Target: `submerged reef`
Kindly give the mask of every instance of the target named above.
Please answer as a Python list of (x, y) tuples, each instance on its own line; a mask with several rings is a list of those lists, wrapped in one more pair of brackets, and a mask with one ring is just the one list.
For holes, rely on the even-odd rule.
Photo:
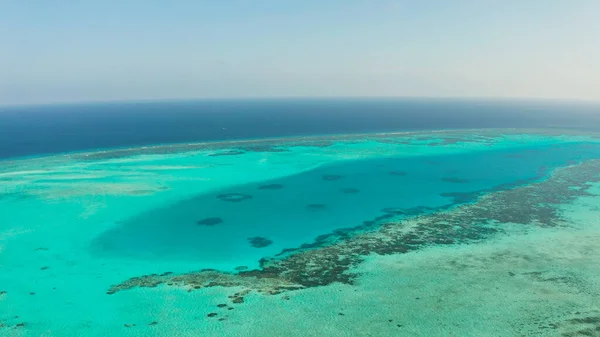
[(223, 222), (222, 218), (218, 217), (211, 217), (201, 220), (197, 221), (198, 226), (199, 225), (206, 226), (214, 226), (223, 223)]
[(226, 194), (221, 194), (216, 197), (222, 201), (233, 202), (240, 202), (249, 199), (254, 198), (250, 195), (239, 193), (228, 193)]
[(326, 285), (336, 282), (352, 285), (357, 275), (351, 270), (370, 254), (400, 254), (435, 245), (465, 244), (479, 242), (502, 232), (503, 223), (520, 224), (524, 226), (553, 227), (569, 225), (562, 216), (561, 205), (581, 196), (590, 195), (587, 191), (591, 182), (600, 182), (600, 160), (590, 160), (578, 165), (555, 170), (547, 179), (526, 185), (504, 185), (498, 190), (482, 195), (471, 203), (432, 213), (425, 209), (406, 210), (390, 208), (384, 210), (390, 216), (400, 213), (411, 216), (360, 231), (340, 232), (340, 239), (323, 246), (307, 245), (270, 258), (261, 258), (260, 269), (239, 271), (234, 273), (205, 270), (181, 274), (157, 274), (135, 277), (110, 287), (108, 294), (138, 287), (155, 287), (161, 285), (184, 287), (190, 290), (216, 286), (229, 287), (241, 287), (245, 290), (231, 297), (238, 303), (243, 302), (243, 297), (251, 291), (267, 294), (278, 294), (282, 292)]
[(306, 206), (306, 209), (313, 211), (319, 211), (324, 210), (328, 207), (324, 204), (310, 204)]
[(248, 240), (252, 247), (259, 248), (263, 248), (268, 246), (272, 244), (273, 242), (272, 240), (262, 237), (250, 237), (252, 238), (248, 238)]
[[(525, 131), (538, 135), (557, 136), (565, 134), (564, 130), (531, 130), (501, 129), (493, 130), (481, 130), (476, 134), (466, 133), (462, 130), (451, 130), (435, 132), (438, 141), (431, 142), (431, 131), (398, 132), (375, 134), (361, 134), (279, 138), (252, 140), (233, 140), (216, 142), (169, 144), (143, 147), (138, 147), (78, 153), (74, 153), (70, 155), (72, 159), (88, 161), (129, 157), (133, 155), (143, 155), (170, 154), (197, 151), (211, 151), (216, 152), (234, 149), (238, 151), (259, 152), (281, 152), (296, 146), (325, 148), (341, 142), (349, 144), (354, 142), (375, 141), (384, 144), (417, 145), (427, 142), (429, 146), (442, 146), (460, 143), (469, 143), (492, 144), (500, 138), (515, 134), (521, 134)], [(597, 139), (597, 135), (590, 132), (587, 136)]]
[(236, 150), (226, 150), (228, 151), (223, 151), (210, 154), (208, 155), (211, 156), (215, 157), (218, 156), (230, 156), (241, 155), (245, 153), (244, 151)]
[(252, 144), (246, 145), (245, 146), (241, 146), (240, 149), (250, 152), (287, 152), (288, 150), (284, 147), (275, 145), (256, 143)]

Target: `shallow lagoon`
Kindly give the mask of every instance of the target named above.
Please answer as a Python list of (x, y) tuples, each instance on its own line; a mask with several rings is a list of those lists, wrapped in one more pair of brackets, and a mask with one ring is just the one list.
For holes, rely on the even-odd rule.
[[(345, 267), (363, 271), (349, 282), (320, 282), (326, 286), (303, 285), (301, 290), (256, 293), (268, 277), (246, 278), (242, 282), (234, 275), (264, 268), (265, 261), (281, 260), (305, 252), (314, 252), (317, 265), (320, 250), (349, 242), (363, 233), (407, 227), (414, 218), (446, 213), (508, 189), (517, 189), (543, 182), (558, 169), (600, 158), (600, 142), (593, 134), (571, 135), (555, 131), (475, 130), (460, 131), (357, 135), (163, 146), (82, 153), (0, 162), (0, 313), (1, 333), (16, 335), (171, 335), (176, 328), (183, 335), (270, 335), (280, 335), (267, 317), (277, 317), (301, 335), (343, 335), (344, 328), (358, 333), (358, 327), (342, 319), (360, 321), (360, 311), (344, 313), (338, 304), (347, 302), (346, 311), (368, 304), (371, 318), (362, 322), (364, 330), (387, 334), (430, 335), (434, 325), (410, 325), (405, 311), (408, 301), (373, 300), (390, 291), (405, 295), (414, 292), (415, 286), (403, 270), (388, 266), (411, 264), (408, 271), (420, 273), (417, 261), (423, 260), (423, 270), (431, 269), (432, 254), (451, 255), (504, 241), (555, 235), (560, 229), (573, 237), (575, 227), (596, 233), (592, 223), (582, 225), (581, 214), (590, 214), (590, 207), (569, 215), (573, 224), (549, 229), (538, 225), (493, 224), (498, 233), (443, 245), (423, 242), (403, 254), (397, 253), (381, 257), (368, 247), (360, 261)], [(177, 281), (172, 278), (208, 268), (217, 269), (213, 287)], [(153, 274), (164, 275), (153, 288), (126, 285), (132, 278)], [(307, 325), (285, 315), (299, 311), (317, 314), (322, 321)], [(474, 322), (455, 328), (458, 335), (485, 331)], [(508, 318), (497, 317), (497, 324), (505, 330), (490, 335), (514, 335)], [(471, 292), (448, 292), (451, 301), (475, 297), (478, 282)], [(583, 192), (563, 201), (567, 209), (589, 196)], [(439, 320), (450, 326), (465, 319), (447, 314)], [(430, 312), (432, 303), (421, 306), (411, 302), (414, 311)], [(377, 284), (393, 278), (399, 281), (377, 291)], [(371, 317), (395, 316), (375, 323)], [(439, 293), (441, 285), (431, 285), (433, 293)], [(430, 276), (445, 277), (439, 269)], [(589, 185), (573, 186), (587, 191)], [(285, 270), (286, 275), (303, 270)], [(597, 246), (587, 247), (593, 255)]]

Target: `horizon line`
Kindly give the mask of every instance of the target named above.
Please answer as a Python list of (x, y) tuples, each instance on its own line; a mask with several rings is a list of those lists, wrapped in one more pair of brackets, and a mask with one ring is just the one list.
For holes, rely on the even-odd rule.
[(112, 100), (75, 100), (53, 101), (37, 103), (14, 103), (4, 104), (0, 103), (0, 109), (5, 108), (34, 107), (66, 106), (116, 104), (142, 104), (159, 103), (192, 102), (207, 102), (244, 101), (269, 101), (302, 100), (412, 100), (427, 100), (450, 101), (511, 102), (524, 102), (537, 103), (550, 102), (561, 103), (600, 104), (600, 99), (578, 98), (559, 98), (537, 97), (516, 97), (502, 96), (498, 97), (488, 96), (293, 96), (245, 96), (229, 97), (165, 98), (116, 99)]

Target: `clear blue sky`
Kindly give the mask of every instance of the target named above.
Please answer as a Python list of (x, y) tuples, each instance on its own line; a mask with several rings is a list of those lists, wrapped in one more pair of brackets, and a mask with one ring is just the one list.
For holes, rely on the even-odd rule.
[(581, 99), (600, 100), (600, 0), (399, 0), (395, 1), (315, 0), (292, 1), (272, 0), (171, 0), (103, 0), (0, 0), (0, 104), (42, 103), (49, 102), (224, 97), (339, 96), (515, 97)]

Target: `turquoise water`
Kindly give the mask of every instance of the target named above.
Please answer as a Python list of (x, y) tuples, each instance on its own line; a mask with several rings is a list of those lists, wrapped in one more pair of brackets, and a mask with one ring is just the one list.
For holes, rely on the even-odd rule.
[[(247, 317), (276, 315), (300, 335), (344, 335), (339, 331), (324, 328), (344, 316), (330, 303), (344, 301), (339, 293), (367, 293), (370, 264), (352, 264), (353, 268), (367, 268), (364, 282), (305, 284), (298, 290), (270, 295), (254, 291), (261, 278), (247, 284), (229, 275), (265, 268), (264, 259), (284, 259), (306, 251), (316, 253), (347, 244), (363, 233), (377, 233), (383, 228), (409, 228), (412, 219), (450, 212), (465, 204), (478, 204), (482, 198), (510, 189), (526, 188), (547, 180), (558, 169), (576, 166), (600, 158), (600, 140), (592, 134), (564, 134), (556, 131), (474, 130), (441, 132), (358, 135), (221, 143), (205, 149), (178, 147), (178, 151), (168, 151), (169, 147), (126, 151), (124, 155), (103, 151), (0, 162), (0, 335), (30, 336), (161, 335), (255, 336), (266, 333), (253, 322), (260, 321), (277, 337), (283, 333), (260, 319)], [(205, 269), (216, 269), (215, 286), (191, 288), (175, 284), (177, 280), (166, 281), (156, 288), (126, 287), (113, 292), (111, 287), (140, 276), (166, 273), (164, 278)], [(281, 315), (309, 309), (326, 320), (309, 327)], [(496, 223), (497, 237), (477, 237), (478, 242), (526, 234), (513, 223)], [(416, 260), (428, 254), (428, 245), (409, 246), (411, 254), (392, 253), (392, 257), (414, 256)], [(384, 302), (371, 310), (383, 317), (401, 304)], [(281, 299), (295, 303), (301, 307), (282, 308)], [(407, 335), (431, 335), (423, 327)], [(394, 330), (375, 328), (383, 334), (404, 334)], [(364, 258), (374, 258), (373, 249), (367, 248)], [(348, 301), (357, 301), (356, 295), (348, 295)], [(300, 271), (286, 269), (287, 276)], [(369, 289), (369, 296), (381, 296)], [(243, 297), (243, 305), (234, 299)], [(293, 282), (293, 275), (283, 281)], [(529, 227), (538, 230), (537, 223)]]
[[(212, 268), (231, 271), (238, 266), (257, 267), (261, 257), (275, 255), (284, 249), (312, 243), (316, 237), (330, 233), (341, 228), (361, 226), (366, 222), (388, 221), (389, 209), (409, 210), (421, 207), (431, 211), (452, 205), (456, 201), (448, 194), (487, 191), (506, 184), (537, 179), (550, 170), (568, 163), (597, 157), (600, 152), (600, 144), (586, 145), (577, 143), (566, 145), (543, 145), (528, 148), (496, 150), (467, 154), (352, 160), (343, 163), (326, 165), (309, 171), (272, 180), (240, 185), (199, 195), (122, 220), (116, 227), (103, 233), (92, 243), (92, 252), (97, 256), (155, 259), (188, 259), (195, 262), (199, 268)], [(248, 243), (248, 238), (263, 237), (273, 241), (271, 245), (257, 249)], [(248, 198), (237, 202), (223, 201), (217, 197), (228, 194), (241, 194)], [(223, 222), (216, 225), (198, 225), (198, 220), (218, 218)], [(277, 184), (276, 188), (260, 188)]]

